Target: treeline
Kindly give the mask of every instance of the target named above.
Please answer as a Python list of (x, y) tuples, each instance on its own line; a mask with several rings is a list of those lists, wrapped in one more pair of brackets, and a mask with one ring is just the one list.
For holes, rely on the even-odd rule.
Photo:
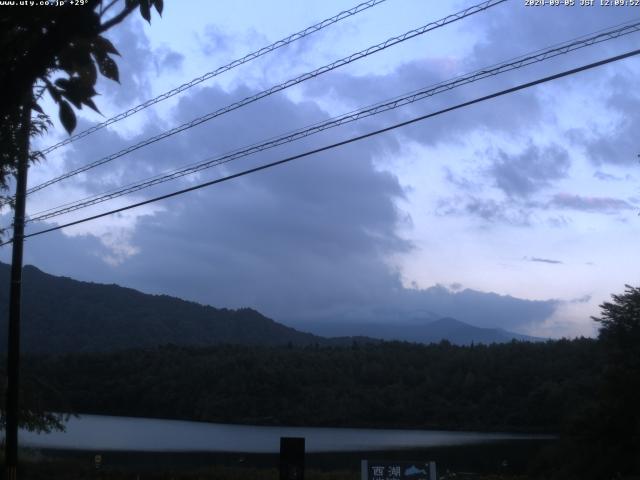
[(590, 338), (539, 343), (516, 342), (490, 345), (454, 346), (445, 341), (438, 344), (424, 345), (395, 342), (365, 345), (355, 343), (350, 347), (278, 347), (220, 346), (204, 348), (167, 346), (146, 350), (132, 350), (113, 353), (26, 357), (23, 364), (26, 385), (37, 386), (44, 394), (34, 395), (45, 409), (68, 412), (181, 419), (212, 422), (325, 426), (395, 427), (501, 431), (559, 432), (566, 421), (588, 406), (588, 399), (593, 397), (601, 359), (599, 344)]

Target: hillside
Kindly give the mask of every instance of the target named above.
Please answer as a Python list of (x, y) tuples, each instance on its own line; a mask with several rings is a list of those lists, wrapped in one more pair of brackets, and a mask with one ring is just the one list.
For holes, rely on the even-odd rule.
[[(25, 352), (44, 353), (77, 352), (96, 352), (130, 348), (142, 348), (168, 344), (203, 346), (225, 343), (274, 346), (287, 344), (304, 345), (328, 342), (321, 337), (301, 332), (278, 323), (249, 308), (235, 310), (214, 308), (164, 295), (151, 295), (118, 286), (77, 281), (69, 278), (49, 275), (32, 266), (24, 266), (22, 347)], [(0, 262), (0, 326), (0, 347), (3, 351), (6, 345), (9, 266)]]

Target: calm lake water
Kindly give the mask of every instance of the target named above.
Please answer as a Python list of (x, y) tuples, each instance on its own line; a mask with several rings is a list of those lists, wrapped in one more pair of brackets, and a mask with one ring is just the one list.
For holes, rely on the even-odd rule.
[(306, 437), (306, 452), (347, 452), (393, 450), (402, 450), (432, 447), (475, 445), (499, 442), (551, 438), (544, 436), (498, 433), (456, 432), (443, 431), (292, 427), (274, 427), (216, 424), (182, 421), (90, 415), (84, 415), (79, 418), (72, 418), (68, 421), (65, 432), (55, 432), (48, 434), (38, 434), (20, 431), (20, 445), (38, 448), (89, 450), (204, 452), (235, 452), (274, 453), (279, 451), (279, 438), (285, 436)]

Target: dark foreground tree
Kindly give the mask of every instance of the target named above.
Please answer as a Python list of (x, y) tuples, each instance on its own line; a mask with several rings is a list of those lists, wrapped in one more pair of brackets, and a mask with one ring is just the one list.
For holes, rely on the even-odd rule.
[[(114, 46), (103, 34), (121, 22), (134, 10), (139, 9), (143, 17), (150, 22), (152, 6), (161, 14), (164, 0), (83, 0), (79, 2), (68, 1), (61, 6), (0, 6), (0, 189), (7, 191), (7, 179), (16, 172), (17, 160), (20, 156), (20, 132), (26, 129), (32, 134), (46, 126), (46, 116), (39, 103), (44, 95), (50, 95), (57, 105), (59, 118), (65, 129), (70, 133), (75, 129), (76, 121), (74, 110), (87, 106), (97, 111), (93, 98), (98, 93), (94, 90), (98, 73), (114, 81), (119, 81), (118, 67), (113, 57), (119, 53)], [(22, 114), (24, 108), (38, 113), (36, 126), (40, 129), (24, 125)], [(38, 159), (36, 155), (31, 155), (31, 160)]]
[(607, 455), (611, 468), (624, 475), (640, 475), (640, 288), (626, 285), (625, 294), (612, 295), (612, 301), (603, 303), (601, 317), (593, 319), (600, 324), (599, 338), (604, 354), (600, 415), (597, 422), (601, 425), (601, 434), (607, 445)]
[(567, 415), (560, 440), (536, 461), (535, 478), (549, 478), (555, 480), (587, 480), (640, 479), (640, 289), (627, 285), (624, 294), (612, 295), (612, 301), (601, 304), (601, 317), (592, 317), (599, 325), (597, 348), (592, 351), (599, 366), (583, 395), (577, 398), (571, 412)]
[[(103, 34), (120, 23), (135, 10), (139, 9), (143, 17), (150, 22), (152, 7), (161, 15), (164, 0), (82, 0), (77, 1), (63, 1), (49, 5), (2, 5), (0, 13), (0, 192), (7, 193), (9, 177), (15, 176), (21, 163), (44, 159), (36, 152), (29, 151), (29, 138), (47, 129), (50, 125), (49, 118), (40, 105), (43, 96), (49, 95), (57, 105), (58, 115), (63, 126), (69, 134), (76, 128), (75, 110), (86, 106), (99, 111), (93, 100), (98, 73), (114, 81), (120, 80), (114, 56), (119, 54), (114, 46)], [(25, 382), (19, 393), (23, 399), (20, 423), (25, 428), (40, 430), (61, 427), (61, 417), (45, 413), (39, 408), (40, 382)], [(13, 205), (11, 196), (0, 199), (0, 208)], [(1, 413), (3, 423), (6, 417)]]

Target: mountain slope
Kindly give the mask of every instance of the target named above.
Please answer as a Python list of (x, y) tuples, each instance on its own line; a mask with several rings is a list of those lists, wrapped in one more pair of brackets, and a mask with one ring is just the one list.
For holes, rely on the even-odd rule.
[[(21, 335), (22, 349), (26, 352), (48, 353), (105, 351), (128, 348), (141, 348), (166, 344), (202, 346), (223, 343), (272, 345), (328, 343), (326, 339), (282, 325), (249, 308), (235, 310), (214, 308), (164, 295), (151, 295), (118, 286), (77, 281), (69, 278), (49, 275), (32, 266), (25, 266), (24, 271)], [(8, 291), (10, 266), (0, 263), (0, 350), (6, 349)], [(352, 341), (344, 338), (343, 343)], [(341, 343), (337, 340), (329, 343)]]

